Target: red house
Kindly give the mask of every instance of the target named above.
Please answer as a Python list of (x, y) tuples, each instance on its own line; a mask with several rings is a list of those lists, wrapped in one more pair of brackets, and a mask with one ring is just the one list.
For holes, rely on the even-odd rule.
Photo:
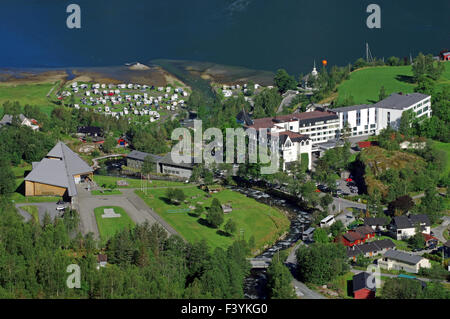
[(351, 246), (362, 244), (367, 240), (371, 238), (375, 237), (375, 233), (373, 229), (369, 226), (365, 225), (357, 227), (353, 230), (349, 231), (343, 235), (337, 240), (340, 240), (344, 245), (348, 247), (353, 247)]
[(371, 278), (369, 273), (365, 272), (360, 273), (355, 275), (352, 282), (353, 286), (353, 295), (355, 299), (374, 299), (376, 294), (375, 276)]
[(448, 52), (443, 52), (442, 55), (442, 60), (446, 61), (450, 61), (450, 51)]

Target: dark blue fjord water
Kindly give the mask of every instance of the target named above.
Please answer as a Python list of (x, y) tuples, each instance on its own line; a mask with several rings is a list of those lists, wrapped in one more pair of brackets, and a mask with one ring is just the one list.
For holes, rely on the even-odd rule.
[[(327, 59), (330, 64), (344, 65), (357, 59), (365, 54), (365, 43), (369, 42), (372, 54), (378, 57), (415, 55), (421, 51), (437, 55), (444, 48), (450, 49), (450, 0), (264, 0), (158, 0), (0, 0), (0, 67), (58, 67), (119, 65), (127, 62), (138, 61), (145, 63), (154, 59), (168, 59), (205, 61), (271, 71), (282, 67), (293, 73), (307, 72), (311, 70), (313, 60)], [(66, 8), (71, 2), (81, 6), (81, 30), (71, 30), (66, 27)], [(368, 29), (366, 25), (367, 14), (366, 9), (369, 3), (378, 3), (382, 10), (380, 30)]]

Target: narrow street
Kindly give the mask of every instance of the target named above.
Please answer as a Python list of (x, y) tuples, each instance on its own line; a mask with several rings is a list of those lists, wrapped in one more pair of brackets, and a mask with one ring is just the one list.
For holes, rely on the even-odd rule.
[(326, 297), (308, 288), (305, 284), (301, 282), (296, 279), (297, 268), (296, 257), (296, 252), (299, 247), (305, 243), (301, 242), (296, 246), (294, 247), (286, 260), (285, 264), (289, 269), (294, 277), (293, 282), (292, 282), (296, 292), (297, 296), (301, 299), (327, 299)]

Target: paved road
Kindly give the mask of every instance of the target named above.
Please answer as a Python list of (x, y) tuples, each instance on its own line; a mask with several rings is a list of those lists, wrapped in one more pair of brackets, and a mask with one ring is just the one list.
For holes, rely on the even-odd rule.
[(16, 204), (16, 208), (18, 208), (19, 214), (25, 218), (23, 219), (27, 222), (31, 219), (31, 215), (27, 212), (21, 209), (22, 206), (36, 206), (38, 209), (38, 213), (41, 224), (43, 220), (46, 213), (48, 213), (52, 221), (57, 216), (58, 212), (55, 207), (57, 207), (56, 202), (46, 202), (44, 203), (26, 203)]
[(118, 206), (124, 209), (135, 223), (141, 223), (148, 221), (151, 225), (157, 222), (164, 227), (169, 234), (178, 234), (175, 230), (157, 215), (157, 213), (147, 206), (144, 201), (135, 194), (133, 189), (121, 189), (122, 195), (106, 196), (93, 196), (81, 185), (77, 185), (78, 196), (77, 199), (78, 210), (80, 215), (82, 232), (85, 234), (92, 232), (95, 238), (99, 238), (99, 233), (94, 213), (94, 209), (97, 207), (106, 206)]
[(330, 205), (331, 209), (333, 204), (334, 204), (336, 209), (333, 213), (336, 214), (340, 212), (342, 210), (345, 212), (350, 212), (346, 209), (351, 207), (353, 208), (357, 208), (365, 210), (366, 209), (366, 205), (361, 203), (351, 201), (341, 198), (333, 197), (333, 203)]
[(444, 216), (443, 219), (443, 223), (439, 226), (435, 228), (432, 229), (433, 232), (435, 237), (440, 241), (444, 243), (448, 240), (444, 239), (443, 233), (445, 230), (450, 228), (450, 216)]
[(303, 283), (299, 281), (295, 278), (297, 272), (296, 253), (297, 249), (304, 243), (302, 242), (296, 246), (291, 252), (286, 260), (285, 264), (290, 270), (293, 276), (294, 276), (293, 283), (297, 296), (302, 299), (327, 299), (326, 297), (314, 291), (309, 288)]

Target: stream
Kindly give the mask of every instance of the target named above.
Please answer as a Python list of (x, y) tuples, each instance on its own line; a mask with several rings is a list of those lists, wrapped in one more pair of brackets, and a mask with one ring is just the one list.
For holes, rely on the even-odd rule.
[[(308, 229), (312, 220), (311, 214), (301, 209), (294, 200), (275, 195), (273, 191), (269, 194), (260, 190), (253, 189), (256, 183), (251, 183), (238, 178), (238, 185), (244, 185), (241, 187), (228, 187), (231, 189), (254, 199), (269, 206), (276, 207), (288, 213), (291, 224), (289, 231), (285, 237), (279, 240), (254, 258), (271, 258), (279, 251), (287, 249), (297, 243), (301, 238), (302, 232)], [(267, 273), (266, 269), (252, 269), (249, 276), (245, 279), (244, 286), (244, 294), (246, 299), (267, 299), (266, 287), (267, 283)], [(133, 178), (133, 176), (126, 175), (121, 172), (121, 166), (125, 164), (123, 159), (117, 160), (108, 160), (102, 163), (102, 168), (96, 171), (94, 174), (128, 178)], [(264, 185), (257, 185), (262, 187)]]

